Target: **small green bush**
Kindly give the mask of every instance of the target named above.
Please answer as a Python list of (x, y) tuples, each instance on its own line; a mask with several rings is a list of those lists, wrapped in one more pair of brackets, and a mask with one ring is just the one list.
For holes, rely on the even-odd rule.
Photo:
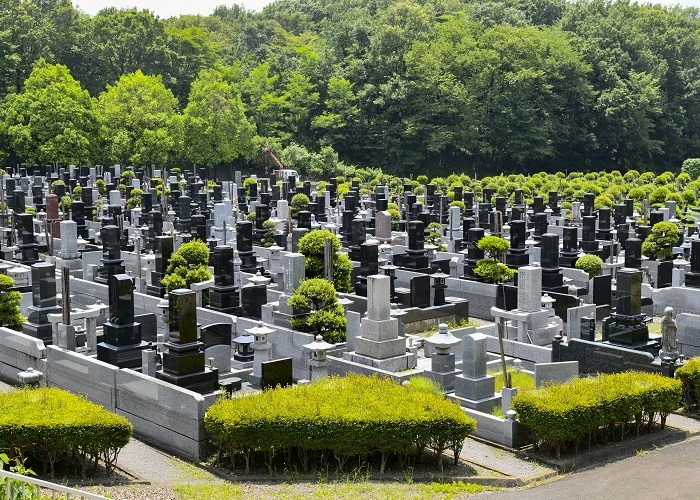
[(672, 258), (672, 246), (678, 242), (680, 235), (680, 230), (678, 226), (671, 222), (658, 222), (652, 228), (651, 233), (646, 239), (642, 245), (642, 254), (648, 258), (662, 260)]
[(326, 238), (330, 238), (332, 241), (334, 257), (333, 258), (333, 285), (337, 291), (346, 293), (352, 290), (351, 278), (352, 262), (347, 255), (340, 253), (340, 242), (337, 236), (327, 230), (315, 230), (306, 234), (299, 240), (298, 249), (306, 258), (305, 263), (305, 275), (307, 279), (318, 278), (325, 278), (324, 271), (324, 247)]
[(133, 209), (141, 205), (142, 200), (143, 190), (137, 188), (132, 189), (130, 198), (127, 201), (127, 209)]
[(475, 421), (466, 415), (459, 406), (438, 395), (419, 389), (413, 389), (409, 383), (405, 388), (388, 378), (368, 377), (354, 374), (343, 378), (328, 377), (311, 384), (270, 390), (243, 398), (222, 399), (209, 408), (205, 417), (205, 426), (222, 451), (232, 457), (240, 453), (245, 457), (247, 470), (253, 453), (263, 453), (270, 464), (275, 453), (285, 453), (290, 460), (295, 456), (290, 451), (295, 450), (301, 466), (305, 472), (311, 460), (333, 454), (338, 461), (339, 470), (353, 456), (365, 460), (368, 454), (375, 451), (382, 454), (381, 474), (388, 454), (395, 454), (402, 458), (414, 451), (421, 451), (427, 446), (435, 451), (441, 464), (443, 450), (451, 449), (458, 456), (465, 438), (476, 429)]
[(291, 217), (296, 218), (301, 210), (302, 211), (307, 210), (310, 200), (305, 194), (301, 193), (297, 193), (292, 197), (289, 208)]
[(687, 411), (698, 411), (700, 408), (700, 358), (692, 358), (675, 371), (675, 378), (681, 381), (683, 390), (683, 402)]
[(513, 407), (516, 411), (520, 422), (532, 430), (536, 446), (543, 445), (554, 448), (559, 456), (561, 448), (571, 444), (577, 452), (579, 444), (586, 440), (590, 446), (591, 440), (601, 436), (604, 441), (618, 428), (621, 434), (629, 423), (634, 422), (637, 435), (643, 421), (651, 431), (658, 413), (662, 429), (667, 415), (681, 405), (682, 390), (680, 381), (675, 380), (655, 374), (638, 372), (625, 372), (584, 379), (579, 379), (563, 384), (554, 384), (540, 389), (519, 394), (513, 399)]
[(96, 181), (96, 185), (100, 196), (106, 196), (106, 182), (102, 179), (97, 179)]
[(274, 221), (269, 219), (263, 222), (263, 228), (269, 230), (265, 232), (261, 239), (261, 244), (266, 248), (273, 246), (275, 242), (274, 238), (276, 225)]
[(10, 276), (4, 275), (0, 275), (0, 326), (5, 326), (16, 331), (22, 331), (22, 324), (27, 320), (21, 313), (21, 302), (22, 296), (20, 292), (15, 290), (12, 291), (8, 290), (14, 286), (14, 281)]
[(338, 301), (333, 284), (321, 278), (303, 280), (287, 303), (295, 309), (308, 311), (308, 314), (298, 315), (291, 319), (291, 325), (295, 330), (321, 335), (326, 342), (333, 343), (345, 342), (346, 336), (346, 320), (343, 307)]
[(586, 254), (576, 260), (575, 267), (586, 272), (590, 279), (597, 275), (601, 272), (602, 268), (602, 259), (596, 255), (592, 254)]
[(85, 473), (85, 466), (90, 462), (103, 461), (110, 472), (116, 463), (118, 451), (130, 441), (133, 427), (126, 418), (109, 412), (103, 408), (80, 397), (56, 388), (45, 388), (14, 391), (0, 394), (0, 451), (21, 460), (29, 457), (34, 458), (49, 466), (53, 477), (55, 463), (61, 461), (72, 461), (79, 464)]
[(212, 275), (208, 268), (209, 254), (209, 249), (206, 244), (199, 240), (195, 240), (182, 244), (176, 252), (172, 254), (166, 269), (166, 273), (161, 282), (168, 292), (181, 288), (188, 288), (191, 284), (206, 281), (212, 278)]

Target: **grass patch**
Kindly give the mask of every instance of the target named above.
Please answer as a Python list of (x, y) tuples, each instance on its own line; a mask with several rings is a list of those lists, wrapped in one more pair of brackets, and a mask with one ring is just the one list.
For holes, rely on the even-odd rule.
[[(521, 391), (531, 390), (535, 388), (534, 378), (531, 374), (521, 371), (519, 371), (512, 367), (507, 367), (507, 371), (511, 377), (512, 387), (516, 387)], [(494, 370), (488, 374), (495, 376), (495, 391), (496, 393), (500, 392), (504, 385), (503, 380), (503, 375), (501, 370)]]
[(243, 498), (243, 490), (241, 486), (228, 483), (220, 483), (216, 484), (200, 484), (196, 485), (180, 484), (175, 485), (174, 490), (178, 500), (237, 500)]
[(261, 498), (281, 500), (306, 500), (313, 499), (324, 500), (329, 499), (340, 500), (446, 500), (461, 499), (492, 488), (465, 482), (420, 484), (391, 483), (375, 483), (368, 481), (345, 481), (347, 482), (281, 484), (275, 485), (258, 485), (252, 486), (223, 483), (202, 486), (176, 485), (175, 492), (178, 500), (232, 500)]
[[(451, 330), (459, 329), (469, 327), (477, 327), (481, 326), (481, 323), (472, 319), (468, 320), (463, 318), (458, 321), (452, 321), (448, 323), (448, 329)], [(439, 326), (435, 325), (420, 333), (415, 333), (415, 335), (425, 338), (429, 337), (438, 331), (438, 327)]]
[(215, 479), (215, 477), (207, 471), (187, 462), (185, 462), (174, 457), (170, 459), (173, 466), (177, 470), (181, 480), (186, 481), (206, 481)]

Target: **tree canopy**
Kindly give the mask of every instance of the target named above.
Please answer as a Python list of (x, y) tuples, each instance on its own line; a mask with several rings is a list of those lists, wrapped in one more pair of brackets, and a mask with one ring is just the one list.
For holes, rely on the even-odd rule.
[[(684, 159), (700, 157), (700, 9), (603, 0), (493, 0), (489, 1), (409, 0), (278, 0), (256, 14), (237, 5), (217, 7), (210, 15), (162, 19), (147, 10), (106, 8), (92, 17), (76, 9), (69, 0), (6, 0), (0, 10), (0, 114), (0, 148), (11, 162), (97, 163), (232, 165), (264, 170), (271, 166), (265, 147), (309, 177), (343, 173), (352, 166), (411, 176), (430, 171), (440, 175), (456, 171), (482, 177), (506, 171), (608, 170), (679, 171)], [(26, 109), (50, 106), (54, 99), (55, 118), (27, 118)], [(97, 140), (85, 95), (96, 99), (97, 118), (101, 131)], [(58, 84), (70, 89), (64, 97), (51, 94)], [(45, 73), (54, 71), (54, 78), (75, 78), (73, 83), (52, 81)]]

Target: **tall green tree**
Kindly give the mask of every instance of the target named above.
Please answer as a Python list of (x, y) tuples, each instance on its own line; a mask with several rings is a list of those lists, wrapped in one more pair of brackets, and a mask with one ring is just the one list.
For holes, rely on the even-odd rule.
[(253, 153), (255, 129), (253, 125), (248, 121), (238, 88), (231, 82), (225, 81), (223, 73), (219, 70), (202, 70), (193, 84), (189, 96), (189, 102), (184, 111), (184, 123), (185, 153), (188, 159), (195, 163), (210, 166), (222, 163), (230, 163), (241, 156), (249, 156)]
[(98, 121), (91, 97), (71, 75), (67, 67), (63, 65), (51, 65), (40, 59), (34, 66), (31, 74), (24, 84), (24, 90), (20, 93), (8, 96), (4, 110), (3, 119), (7, 128), (6, 132), (14, 151), (29, 162), (46, 163), (54, 162), (64, 165), (72, 163), (87, 163), (91, 158), (91, 152), (96, 142), (98, 131)]
[(103, 146), (104, 161), (113, 161), (137, 165), (150, 164), (162, 166), (178, 158), (182, 151), (183, 141), (182, 117), (178, 112), (178, 103), (172, 92), (165, 87), (160, 76), (146, 76), (139, 70), (134, 73), (122, 76), (115, 85), (108, 85), (106, 91), (100, 94), (98, 101), (98, 110), (101, 123), (101, 138)]

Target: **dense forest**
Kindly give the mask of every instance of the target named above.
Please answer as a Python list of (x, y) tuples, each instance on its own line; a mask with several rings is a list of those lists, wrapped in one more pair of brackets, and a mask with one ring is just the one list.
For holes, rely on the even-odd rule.
[(235, 165), (260, 169), (272, 166), (268, 148), (286, 165), (314, 177), (358, 167), (408, 175), (460, 172), (481, 177), (495, 173), (619, 169), (678, 171), (684, 159), (700, 156), (700, 10), (593, 0), (572, 3), (561, 0), (279, 0), (255, 14), (239, 6), (220, 6), (210, 15), (160, 19), (147, 10), (104, 9), (92, 17), (74, 8), (69, 0), (0, 0), (0, 159), (4, 162), (75, 164)]

